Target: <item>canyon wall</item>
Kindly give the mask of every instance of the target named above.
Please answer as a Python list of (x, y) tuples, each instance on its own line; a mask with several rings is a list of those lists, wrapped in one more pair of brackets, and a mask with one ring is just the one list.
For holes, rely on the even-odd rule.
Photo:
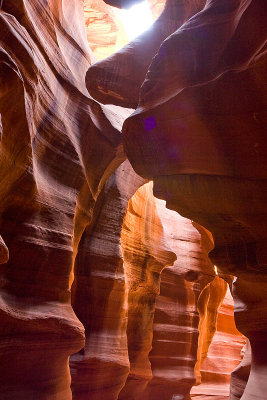
[[(266, 399), (266, 365), (267, 361), (266, 344), (266, 259), (267, 227), (266, 208), (267, 182), (265, 126), (266, 116), (265, 74), (266, 68), (266, 19), (265, 4), (260, 1), (207, 1), (205, 7), (162, 43), (150, 66), (140, 90), (138, 109), (125, 121), (123, 130), (126, 153), (136, 172), (145, 177), (154, 180), (154, 195), (166, 200), (168, 208), (175, 210), (184, 216), (197, 222), (209, 230), (213, 235), (215, 246), (210, 253), (211, 260), (218, 266), (220, 273), (236, 275), (231, 290), (235, 301), (235, 318), (238, 329), (250, 340), (252, 356), (251, 369), (247, 384), (243, 385), (244, 393), (238, 389), (241, 400)], [(233, 378), (239, 375), (235, 372)]]
[(84, 346), (84, 328), (72, 310), (70, 299), (70, 289), (75, 247), (84, 228), (90, 222), (95, 203), (106, 179), (123, 160), (120, 130), (124, 118), (110, 107), (101, 106), (88, 95), (84, 79), (91, 62), (92, 53), (86, 40), (83, 18), (83, 4), (80, 0), (70, 2), (17, 0), (0, 2), (0, 106), (1, 124), (0, 169), (0, 233), (1, 263), (0, 309), (1, 316), (0, 383), (1, 399), (66, 400), (71, 398), (70, 379), (68, 364), (69, 356)]
[[(215, 275), (214, 267), (208, 258), (208, 252), (212, 247), (211, 236), (206, 230), (166, 208), (164, 202), (153, 197), (152, 182), (147, 183), (133, 171), (128, 161), (125, 161), (108, 180), (94, 222), (84, 233), (79, 246), (75, 269), (75, 278), (72, 290), (72, 305), (86, 332), (86, 346), (78, 353), (71, 356), (72, 390), (74, 399), (95, 399), (144, 400), (171, 399), (175, 395), (189, 400), (191, 387), (205, 378), (203, 383), (195, 393), (206, 393), (210, 394), (213, 390), (223, 394), (224, 400), (229, 389), (230, 373), (240, 360), (240, 353), (244, 341), (233, 325), (233, 305), (226, 303), (228, 319), (220, 314), (224, 330), (214, 346), (215, 352), (225, 366), (228, 362), (228, 369), (222, 366), (216, 373), (216, 367), (209, 364), (200, 372), (200, 366), (206, 357), (217, 326), (217, 311), (224, 298), (227, 286), (226, 282)], [(226, 340), (233, 341), (233, 348), (225, 345)]]
[[(0, 6), (0, 335), (0, 384), (1, 400), (173, 400), (223, 400), (230, 390), (230, 400), (266, 400), (266, 240), (266, 142), (264, 138), (264, 72), (266, 68), (266, 15), (263, 2), (258, 0), (168, 1), (164, 4), (150, 0), (156, 20), (152, 28), (127, 45), (125, 33), (109, 6), (100, 1), (2, 0)], [(239, 330), (247, 337), (246, 341), (233, 324), (233, 304), (225, 281), (229, 283), (235, 303), (235, 319)], [(110, 1), (111, 5), (129, 5), (129, 0)], [(124, 45), (121, 49), (102, 61), (95, 61)]]

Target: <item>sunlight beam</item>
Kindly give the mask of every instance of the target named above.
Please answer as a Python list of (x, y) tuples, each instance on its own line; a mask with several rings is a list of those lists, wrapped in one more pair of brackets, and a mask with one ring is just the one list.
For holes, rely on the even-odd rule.
[(127, 34), (129, 39), (132, 40), (148, 29), (153, 24), (153, 20), (151, 11), (147, 1), (142, 2), (137, 4), (128, 9), (116, 10), (116, 14), (122, 23)]

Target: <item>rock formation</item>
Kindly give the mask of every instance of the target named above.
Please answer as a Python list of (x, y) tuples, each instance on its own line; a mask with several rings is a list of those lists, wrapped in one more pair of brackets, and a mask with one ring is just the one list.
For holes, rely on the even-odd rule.
[(120, 130), (123, 119), (116, 111), (100, 105), (89, 96), (85, 86), (84, 78), (91, 61), (91, 51), (86, 40), (83, 18), (82, 2), (77, 0), (69, 2), (33, 0), (8, 1), (0, 2), (0, 99), (1, 129), (0, 164), (0, 201), (1, 262), (7, 261), (7, 247), (9, 251), (9, 260), (1, 268), (0, 308), (1, 312), (0, 390), (2, 400), (66, 400), (71, 399), (68, 359), (70, 354), (78, 351), (84, 344), (84, 328), (73, 312), (70, 302), (70, 288), (74, 246), (88, 221), (83, 218), (82, 207), (86, 204), (90, 222), (90, 212), (106, 179), (124, 159), (119, 147), (121, 141)]
[[(175, 395), (180, 399), (189, 399), (189, 393), (196, 380), (194, 369), (197, 359), (198, 341), (202, 342), (201, 331), (200, 336), (198, 328), (202, 329), (199, 318), (201, 316), (198, 310), (199, 301), (203, 290), (208, 289), (215, 276), (214, 268), (208, 258), (208, 252), (212, 245), (204, 236), (204, 230), (200, 232), (193, 226), (191, 221), (182, 217), (176, 213), (165, 208), (164, 202), (157, 200), (157, 207), (165, 232), (167, 242), (177, 257), (174, 266), (166, 268), (161, 275), (161, 291), (156, 303), (152, 350), (149, 356), (151, 363), (153, 376), (147, 387), (144, 399), (150, 400), (155, 399), (169, 400)], [(215, 329), (216, 319), (209, 326)], [(215, 314), (217, 310), (216, 304), (214, 308)]]
[(76, 314), (85, 327), (86, 339), (85, 347), (77, 354), (71, 357), (71, 363), (73, 399), (88, 399), (95, 400), (104, 398), (112, 400), (116, 399), (126, 380), (129, 370), (129, 364), (127, 344), (127, 296), (125, 268), (121, 245), (121, 233), (124, 216), (126, 212), (129, 200), (145, 181), (134, 173), (128, 161), (125, 161), (109, 179), (101, 195), (100, 203), (97, 207), (98, 211), (94, 213), (94, 221), (84, 232), (79, 245), (75, 268), (75, 278), (72, 290), (72, 303)]
[(128, 318), (127, 329), (128, 349), (130, 365), (130, 372), (125, 385), (119, 397), (120, 400), (132, 398), (136, 399), (145, 397), (145, 389), (153, 374), (150, 363), (149, 356), (152, 347), (155, 306), (157, 298), (159, 294), (161, 285), (161, 275), (163, 268), (173, 264), (176, 258), (175, 254), (168, 244), (159, 214), (158, 214), (152, 190), (152, 181), (139, 189), (134, 196), (130, 199), (124, 221), (122, 232), (122, 245), (125, 267), (126, 279), (128, 295)]
[[(163, 10), (151, 29), (107, 59), (97, 62), (88, 44), (104, 56), (104, 35), (96, 36), (96, 31), (106, 29), (113, 50), (121, 45), (118, 34), (121, 29), (109, 7), (99, 0), (0, 0), (0, 295), (1, 345), (0, 386), (1, 400), (170, 400), (221, 400), (225, 398), (231, 376), (230, 400), (265, 400), (267, 367), (266, 338), (267, 321), (266, 262), (266, 144), (264, 140), (264, 74), (266, 67), (266, 13), (263, 0), (167, 0)], [(235, 305), (235, 318), (238, 329), (248, 338), (241, 362), (240, 351), (245, 341), (233, 324), (229, 293), (223, 301), (227, 286), (225, 280), (229, 282)], [(106, 0), (113, 6), (129, 6), (133, 0)], [(102, 14), (106, 24), (97, 21), (90, 32), (90, 17)], [(150, 0), (156, 17), (163, 2)], [(121, 129), (124, 119), (123, 138), (127, 159), (122, 146)], [(137, 108), (129, 118), (131, 111), (117, 106)], [(219, 276), (215, 276), (214, 264), (218, 266)]]
[[(225, 294), (226, 284), (220, 277), (215, 278), (214, 269), (207, 256), (212, 244), (207, 231), (188, 220), (165, 208), (163, 203), (153, 197), (151, 183), (144, 185), (145, 181), (135, 174), (127, 160), (116, 171), (106, 184), (99, 203), (96, 207), (94, 223), (86, 229), (80, 243), (76, 260), (75, 277), (72, 292), (74, 310), (85, 327), (86, 335), (86, 344), (84, 349), (71, 357), (72, 386), (73, 398), (98, 400), (103, 398), (124, 400), (131, 399), (153, 400), (162, 399), (170, 400), (175, 395), (189, 396), (190, 389), (196, 380), (194, 369), (198, 357), (203, 359), (203, 352), (198, 356), (198, 349), (205, 347), (206, 353), (216, 329), (216, 319), (218, 307)], [(174, 266), (163, 269), (174, 262)], [(226, 322), (226, 335), (229, 328)], [(198, 339), (198, 328), (201, 334)], [(230, 380), (230, 369), (227, 376)]]
[(7, 262), (9, 257), (9, 254), (8, 249), (5, 244), (1, 236), (0, 237), (0, 261), (1, 265), (3, 262), (3, 264)]
[[(210, 322), (215, 316), (215, 312), (216, 301), (220, 300), (218, 292), (222, 294), (225, 289), (225, 282), (217, 276), (210, 286), (211, 287), (209, 301), (206, 307), (207, 311), (204, 321), (205, 328), (200, 330), (199, 344), (202, 342), (201, 337), (207, 331), (206, 340), (205, 339), (206, 346), (199, 345), (198, 350), (198, 359), (203, 361), (197, 364), (195, 370), (197, 377), (200, 377), (199, 370), (201, 374), (201, 384), (192, 388), (191, 393), (192, 398), (201, 399), (208, 399), (210, 395), (212, 400), (229, 399), (230, 374), (237, 366), (243, 354), (243, 349), (245, 342), (245, 338), (236, 329), (233, 316), (234, 306), (232, 297), (228, 288), (226, 295), (218, 311), (217, 324), (212, 326)], [(209, 334), (211, 326), (216, 327), (216, 331), (210, 344), (210, 336)], [(200, 349), (202, 348), (202, 357), (200, 357)], [(233, 380), (230, 387), (233, 391)], [(203, 295), (208, 295), (203, 291)], [(209, 345), (208, 352), (207, 349), (207, 345)], [(203, 303), (203, 300), (198, 303)]]
[(127, 35), (123, 26), (115, 11), (116, 9), (105, 4), (103, 0), (84, 0), (84, 14), (87, 38), (89, 45), (97, 60), (104, 59), (122, 47), (128, 42)]
[(136, 108), (138, 103), (140, 87), (145, 78), (147, 71), (152, 59), (157, 52), (159, 47), (163, 40), (176, 30), (185, 20), (200, 8), (204, 1), (200, 0), (192, 3), (188, 2), (172, 0), (167, 0), (162, 13), (149, 30), (145, 32), (133, 41), (129, 43), (120, 50), (106, 59), (96, 63), (88, 70), (86, 77), (87, 88), (94, 98), (105, 104), (113, 104), (125, 107)]
[(252, 364), (249, 378), (241, 400), (262, 399), (266, 397), (266, 334), (266, 244), (267, 238), (265, 205), (267, 192), (266, 181), (266, 142), (264, 138), (264, 115), (266, 103), (263, 84), (266, 67), (266, 19), (265, 4), (260, 1), (208, 1), (203, 9), (163, 42), (149, 69), (141, 89), (138, 108), (126, 122), (123, 129), (126, 152), (136, 172), (147, 178), (153, 178), (155, 183), (154, 190), (155, 195), (166, 200), (168, 207), (197, 222), (209, 229), (214, 237), (215, 246), (209, 256), (223, 273), (236, 275), (232, 291), (235, 301), (235, 316), (238, 329), (250, 340), (252, 352)]
[(243, 394), (250, 374), (251, 366), (251, 348), (248, 338), (243, 348), (243, 357), (241, 363), (235, 368), (231, 374), (231, 388), (229, 400), (236, 400), (241, 398)]

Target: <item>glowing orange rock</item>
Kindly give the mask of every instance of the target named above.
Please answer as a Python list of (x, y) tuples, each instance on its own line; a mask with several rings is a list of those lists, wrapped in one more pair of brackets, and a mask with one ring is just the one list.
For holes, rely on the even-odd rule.
[[(263, 2), (241, 0), (227, 1), (208, 1), (205, 7), (166, 40), (162, 44), (150, 67), (140, 93), (139, 107), (124, 124), (124, 141), (127, 154), (136, 172), (155, 181), (154, 195), (166, 200), (168, 207), (206, 227), (213, 234), (215, 246), (210, 253), (211, 259), (223, 273), (236, 275), (232, 291), (235, 304), (235, 317), (237, 328), (250, 339), (253, 360), (248, 381), (241, 400), (265, 399), (267, 389), (265, 376), (267, 363), (266, 342), (266, 266), (267, 220), (265, 204), (267, 200), (266, 169), (265, 113), (266, 105), (264, 90), (266, 63), (266, 15)], [(257, 30), (253, 29), (257, 20)]]

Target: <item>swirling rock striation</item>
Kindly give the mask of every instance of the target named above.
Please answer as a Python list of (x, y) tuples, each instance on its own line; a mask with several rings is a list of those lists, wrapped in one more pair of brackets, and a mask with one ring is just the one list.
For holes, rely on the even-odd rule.
[[(199, 342), (204, 341), (206, 352), (216, 328), (217, 308), (225, 293), (225, 282), (215, 277), (214, 268), (206, 255), (213, 245), (207, 231), (175, 213), (165, 208), (163, 203), (153, 197), (151, 183), (144, 185), (145, 181), (133, 172), (127, 160), (117, 170), (107, 183), (102, 194), (95, 220), (84, 232), (79, 246), (75, 269), (75, 277), (72, 292), (74, 310), (86, 329), (86, 344), (83, 350), (71, 357), (72, 387), (74, 399), (100, 399), (104, 398), (124, 400), (129, 399), (153, 400), (158, 399), (171, 399), (173, 395), (189, 396), (189, 392), (196, 379), (194, 369), (198, 355)], [(205, 330), (199, 321), (199, 317), (205, 319)], [(200, 313), (200, 305), (205, 303), (204, 311)], [(174, 267), (165, 267), (175, 262)], [(212, 281), (214, 290), (209, 289)], [(209, 297), (201, 295), (207, 292)], [(221, 285), (224, 290), (217, 290)], [(198, 339), (198, 328), (201, 332)]]
[[(222, 300), (222, 295), (225, 293), (226, 285), (225, 281), (217, 276), (210, 286), (210, 293), (203, 291), (202, 299), (199, 302), (199, 308), (206, 310), (205, 316), (202, 320), (203, 328), (199, 327), (200, 333), (198, 351), (198, 363), (195, 369), (196, 375), (202, 378), (197, 380), (199, 385), (192, 388), (191, 395), (193, 399), (204, 398), (218, 400), (225, 400), (229, 398), (230, 379), (231, 373), (237, 366), (242, 358), (245, 339), (236, 328), (234, 321), (234, 303), (228, 286), (225, 298)], [(212, 331), (214, 335), (211, 339), (212, 328), (216, 327), (216, 332)], [(216, 310), (220, 303), (222, 303), (220, 307)], [(217, 313), (217, 321), (214, 320)], [(231, 391), (233, 385), (231, 381)]]
[(129, 201), (139, 187), (143, 185), (146, 181), (134, 172), (128, 161), (125, 161), (108, 180), (101, 194), (97, 208), (94, 213), (94, 221), (84, 232), (79, 245), (75, 268), (75, 278), (72, 289), (72, 301), (73, 307), (79, 319), (84, 324), (86, 337), (85, 347), (78, 353), (72, 356), (70, 362), (72, 377), (72, 383), (73, 399), (81, 400), (90, 398), (91, 400), (106, 399), (117, 399), (120, 391), (124, 385), (129, 372), (129, 360), (128, 355), (127, 332), (128, 301), (125, 266), (122, 248), (122, 228)]
[[(225, 370), (214, 373), (212, 360), (216, 353), (213, 345), (207, 358), (207, 350), (215, 331), (217, 311), (226, 289), (225, 284), (216, 276), (206, 254), (213, 247), (209, 233), (191, 219), (211, 230), (216, 247), (209, 253), (221, 272), (237, 276), (232, 285), (237, 325), (251, 343), (252, 361), (248, 345), (243, 361), (232, 373), (230, 400), (264, 400), (266, 392), (266, 240), (266, 146), (263, 136), (263, 83), (265, 64), (266, 15), (263, 2), (258, 0), (206, 1), (189, 2), (168, 0), (162, 13), (151, 30), (110, 58), (89, 68), (94, 58), (86, 40), (82, 1), (38, 0), (5, 0), (0, 2), (0, 261), (1, 364), (0, 369), (1, 400), (68, 400), (72, 398), (68, 364), (71, 353), (72, 392), (75, 399), (108, 400), (190, 398), (189, 390), (202, 371), (203, 383), (221, 380), (225, 385)], [(120, 128), (129, 111), (101, 105), (86, 92), (85, 77), (88, 90), (105, 103), (135, 107), (140, 99), (138, 109), (124, 124), (124, 138), (126, 151), (137, 173), (133, 171), (122, 150)], [(155, 179), (154, 194), (167, 200), (167, 206), (185, 216), (168, 217), (152, 195), (152, 183), (142, 186), (148, 178)], [(71, 307), (70, 289), (73, 278), (72, 304), (80, 322)], [(209, 397), (211, 383), (206, 392)]]
[(122, 23), (118, 17), (114, 8), (104, 3), (104, 0), (84, 0), (84, 15), (87, 39), (90, 47), (94, 54), (97, 60), (102, 60), (121, 48), (128, 42), (128, 38)]
[(141, 90), (138, 108), (124, 124), (124, 144), (129, 159), (137, 173), (155, 181), (154, 192), (156, 196), (166, 200), (168, 207), (206, 227), (213, 234), (215, 246), (209, 256), (224, 274), (236, 275), (232, 291), (235, 302), (235, 318), (238, 329), (251, 341), (252, 361), (249, 379), (242, 396), (242, 400), (262, 399), (266, 398), (266, 367), (267, 363), (266, 346), (266, 264), (267, 222), (265, 205), (267, 192), (266, 143), (264, 134), (266, 115), (265, 74), (266, 66), (266, 15), (264, 2), (253, 0), (207, 1), (204, 8), (164, 41), (150, 66)]
[(130, 372), (125, 385), (119, 397), (120, 400), (132, 398), (134, 399), (145, 398), (145, 390), (149, 381), (152, 377), (151, 365), (149, 355), (153, 345), (152, 341), (153, 337), (154, 317), (157, 298), (159, 294), (161, 285), (161, 275), (164, 268), (173, 264), (176, 259), (176, 255), (168, 244), (163, 225), (157, 209), (155, 200), (152, 190), (152, 182), (150, 182), (140, 188), (130, 200), (128, 206), (127, 213), (124, 219), (122, 234), (122, 246), (125, 266), (126, 280), (128, 292), (128, 320), (127, 329), (128, 349), (130, 365)]
[[(37, 400), (64, 400), (71, 399), (68, 359), (70, 354), (78, 351), (84, 345), (84, 328), (75, 315), (70, 304), (70, 291), (72, 265), (79, 238), (86, 224), (90, 222), (90, 212), (106, 179), (124, 159), (119, 149), (121, 141), (120, 130), (123, 118), (111, 109), (100, 105), (89, 96), (84, 83), (85, 74), (91, 63), (91, 52), (87, 43), (83, 21), (82, 1), (75, 0), (68, 2), (44, 0), (9, 0), (0, 3), (0, 105), (1, 125), (0, 160), (0, 202), (1, 262), (5, 262), (1, 267), (0, 307), (1, 320), (0, 381), (2, 400)], [(82, 211), (85, 204), (89, 207), (86, 215)], [(7, 247), (9, 251), (9, 260), (7, 260)]]
[[(194, 369), (197, 359), (197, 352), (199, 339), (200, 317), (198, 305), (202, 291), (209, 287), (215, 276), (214, 268), (208, 257), (208, 252), (212, 246), (211, 242), (205, 238), (206, 232), (196, 229), (192, 222), (176, 213), (165, 208), (164, 202), (156, 200), (158, 212), (164, 227), (167, 242), (178, 258), (173, 266), (166, 268), (161, 275), (161, 290), (156, 302), (156, 308), (154, 321), (152, 350), (149, 356), (151, 363), (153, 376), (147, 387), (144, 398), (148, 400), (156, 399), (168, 400), (176, 396), (180, 399), (190, 399), (190, 391), (196, 380)], [(215, 329), (214, 323), (209, 327)]]

